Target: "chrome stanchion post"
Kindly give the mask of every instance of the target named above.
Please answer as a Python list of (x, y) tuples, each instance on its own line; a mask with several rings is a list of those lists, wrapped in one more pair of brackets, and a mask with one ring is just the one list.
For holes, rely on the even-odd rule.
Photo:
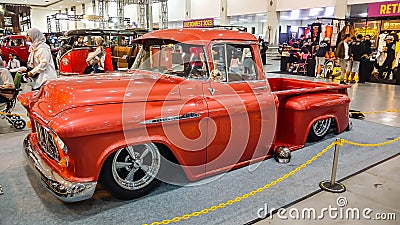
[(332, 172), (331, 176), (330, 187), (332, 187), (336, 184), (335, 183), (337, 168), (338, 159), (339, 149), (339, 145), (337, 144), (340, 140), (340, 138), (337, 138), (336, 141), (334, 153), (334, 157), (333, 161)]
[(2, 186), (0, 184), (0, 195), (3, 195), (4, 194)]
[(341, 140), (340, 138), (337, 138), (335, 144), (334, 156), (332, 170), (331, 176), (331, 180), (329, 181), (321, 181), (319, 185), (321, 189), (325, 190), (326, 191), (336, 193), (340, 193), (346, 191), (346, 189), (344, 185), (340, 183), (335, 181), (336, 177), (338, 160), (339, 154), (339, 144)]

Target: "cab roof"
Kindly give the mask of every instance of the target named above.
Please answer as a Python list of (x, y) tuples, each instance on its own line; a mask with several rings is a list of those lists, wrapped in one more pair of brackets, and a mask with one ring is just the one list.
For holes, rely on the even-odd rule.
[(26, 39), (26, 36), (22, 35), (6, 35), (8, 36), (3, 36), (3, 38), (17, 39), (18, 38)]
[(183, 29), (169, 29), (156, 31), (148, 33), (144, 35), (137, 40), (150, 39), (165, 39), (172, 40), (178, 42), (194, 42), (198, 41), (205, 42), (209, 42), (215, 40), (229, 40), (252, 41), (257, 41), (257, 38), (253, 35), (247, 32), (217, 29), (194, 29), (187, 28)]

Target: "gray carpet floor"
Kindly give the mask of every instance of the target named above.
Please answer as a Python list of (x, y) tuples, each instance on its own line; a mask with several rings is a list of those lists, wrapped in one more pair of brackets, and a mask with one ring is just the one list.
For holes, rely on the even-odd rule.
[[(42, 187), (37, 178), (27, 166), (22, 155), (22, 140), (27, 131), (1, 135), (1, 140), (8, 140), (0, 145), (0, 183), (3, 187), (5, 194), (0, 196), (0, 225), (17, 224), (141, 224), (164, 220), (201, 210), (237, 197), (256, 189), (292, 170), (306, 161), (319, 152), (338, 137), (362, 143), (375, 143), (385, 141), (400, 136), (400, 128), (393, 127), (359, 120), (353, 120), (354, 127), (352, 131), (343, 133), (337, 136), (329, 135), (321, 142), (309, 144), (304, 148), (292, 153), (292, 161), (288, 164), (278, 164), (272, 159), (266, 160), (259, 164), (254, 171), (250, 166), (231, 171), (210, 182), (195, 183), (185, 187), (162, 184), (157, 190), (142, 198), (130, 201), (120, 201), (113, 198), (104, 190), (100, 187), (93, 198), (79, 203), (64, 203), (58, 200)], [(256, 219), (258, 210), (268, 204), (268, 208), (278, 208), (291, 203), (309, 194), (319, 190), (318, 183), (322, 180), (329, 179), (332, 165), (333, 148), (313, 163), (284, 181), (260, 193), (234, 204), (210, 213), (179, 222), (178, 224), (243, 224)], [(359, 147), (346, 145), (340, 149), (337, 179), (341, 179), (376, 163), (400, 153), (400, 143), (396, 142), (390, 145), (378, 147)]]

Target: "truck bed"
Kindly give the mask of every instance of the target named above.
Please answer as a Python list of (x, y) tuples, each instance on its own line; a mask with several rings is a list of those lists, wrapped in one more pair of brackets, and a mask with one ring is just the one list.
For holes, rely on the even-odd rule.
[(348, 125), (348, 113), (350, 100), (347, 94), (347, 89), (350, 85), (343, 85), (332, 83), (317, 82), (287, 78), (269, 78), (268, 81), (270, 85), (271, 91), (275, 98), (278, 115), (277, 132), (275, 143), (278, 147), (280, 145), (286, 146), (293, 150), (300, 148), (304, 145), (311, 127), (316, 121), (328, 118), (332, 118), (334, 124), (336, 129), (335, 133), (339, 133), (345, 130)]
[(351, 87), (348, 85), (342, 85), (334, 83), (315, 82), (306, 80), (302, 80), (289, 78), (267, 78), (270, 85), (271, 91), (274, 94), (281, 100), (283, 98), (290, 95), (294, 95), (307, 93), (318, 92), (323, 92), (327, 91), (345, 94), (347, 94), (347, 88)]

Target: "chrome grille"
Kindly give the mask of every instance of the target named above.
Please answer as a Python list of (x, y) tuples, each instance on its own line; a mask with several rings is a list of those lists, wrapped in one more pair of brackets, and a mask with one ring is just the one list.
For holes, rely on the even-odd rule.
[(48, 156), (53, 159), (59, 162), (60, 161), (60, 157), (57, 146), (53, 137), (49, 132), (48, 130), (43, 127), (36, 121), (34, 121), (36, 131), (38, 139), (39, 145)]

